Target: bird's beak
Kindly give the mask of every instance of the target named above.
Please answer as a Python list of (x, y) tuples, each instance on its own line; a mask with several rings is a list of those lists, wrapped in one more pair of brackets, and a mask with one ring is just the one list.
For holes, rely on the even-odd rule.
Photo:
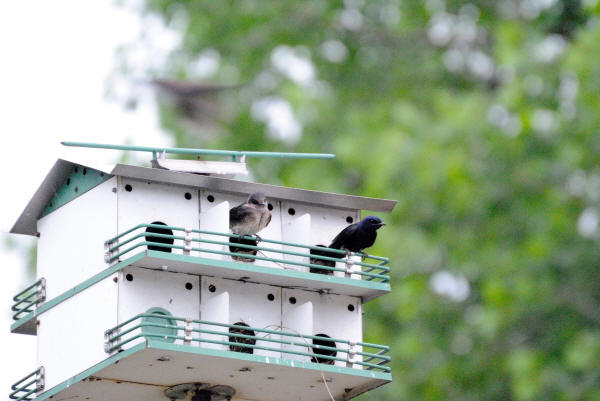
[(379, 228), (380, 227), (387, 225), (386, 224), (382, 222), (377, 224)]

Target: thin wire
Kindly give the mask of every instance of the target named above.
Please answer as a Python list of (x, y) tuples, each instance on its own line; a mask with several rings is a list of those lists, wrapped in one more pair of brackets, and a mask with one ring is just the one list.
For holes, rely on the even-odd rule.
[[(319, 364), (317, 363), (318, 367), (319, 365), (319, 370), (321, 374), (322, 380), (329, 395), (332, 401), (336, 401), (334, 397), (331, 392), (326, 380), (324, 373)], [(281, 326), (281, 330), (290, 330), (300, 336), (303, 341), (307, 344), (307, 348), (309, 348), (309, 344), (307, 340), (304, 338), (302, 334), (292, 328), (284, 326)]]
[[(274, 263), (282, 268), (282, 269), (287, 270), (300, 271), (300, 270), (289, 267), (281, 263), (273, 261), (270, 262)], [(268, 258), (269, 256), (264, 253), (263, 252), (262, 250), (258, 250), (258, 254), (259, 254), (264, 257)]]
[[(280, 325), (269, 325), (262, 328), (267, 329), (270, 327), (274, 327), (278, 328), (282, 330), (289, 330), (300, 336), (300, 338), (304, 341), (308, 348), (312, 348), (309, 346), (311, 345), (307, 340), (301, 333), (294, 329), (286, 326)], [(332, 401), (336, 401), (328, 385), (322, 369), (319, 363), (317, 363), (321, 376), (323, 384), (324, 384), (327, 391), (331, 400)], [(272, 334), (266, 334), (263, 338), (270, 336)]]
[[(270, 262), (274, 263), (282, 268), (286, 270), (295, 270), (281, 263), (273, 261)], [(268, 257), (262, 250), (258, 250), (258, 252), (261, 256), (265, 257), (269, 258)]]
[[(262, 327), (262, 329), (277, 328), (283, 332), (284, 329), (290, 330), (296, 334), (305, 342), (306, 346), (310, 349), (311, 345), (305, 337), (301, 333), (294, 329), (286, 326), (280, 325), (273, 324)], [(324, 372), (319, 364), (317, 363), (322, 380), (323, 383), (330, 397), (331, 401), (336, 401), (328, 385), (325, 377)], [(261, 338), (268, 338), (273, 335), (276, 335), (273, 333), (265, 333), (263, 336), (255, 335), (256, 337)]]

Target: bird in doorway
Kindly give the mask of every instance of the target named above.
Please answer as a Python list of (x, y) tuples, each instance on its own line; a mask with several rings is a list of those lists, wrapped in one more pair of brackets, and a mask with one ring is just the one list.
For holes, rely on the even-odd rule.
[(317, 244), (316, 246), (324, 249), (310, 249), (310, 256), (309, 263), (316, 266), (309, 266), (309, 272), (313, 273), (329, 275), (333, 275), (333, 270), (324, 269), (317, 266), (335, 267), (337, 261), (326, 260), (320, 259), (312, 256), (321, 256), (333, 258), (339, 258), (343, 255), (329, 251), (327, 251), (325, 245)]

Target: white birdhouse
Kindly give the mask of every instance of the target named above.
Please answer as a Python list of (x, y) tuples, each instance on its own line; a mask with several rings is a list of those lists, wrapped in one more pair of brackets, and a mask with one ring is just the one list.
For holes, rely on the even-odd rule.
[[(164, 166), (175, 165), (158, 158), (162, 151), (151, 149), (155, 154), (154, 168), (118, 164), (104, 169), (58, 159), (10, 232), (38, 237), (37, 281), (14, 297), (12, 332), (37, 336), (37, 364), (32, 373), (13, 385), (9, 397), (16, 400), (81, 399), (96, 401), (126, 399), (134, 401), (195, 400), (321, 401), (349, 399), (391, 381), (388, 347), (364, 342), (362, 327), (362, 303), (390, 292), (388, 258), (317, 247), (327, 246), (342, 229), (360, 220), (362, 210), (390, 212), (396, 201), (312, 191), (235, 180), (219, 174), (245, 170), (245, 166), (212, 166), (207, 162), (176, 171)], [(230, 209), (247, 201), (249, 194), (264, 192), (272, 219), (264, 229), (243, 239), (230, 231)]]

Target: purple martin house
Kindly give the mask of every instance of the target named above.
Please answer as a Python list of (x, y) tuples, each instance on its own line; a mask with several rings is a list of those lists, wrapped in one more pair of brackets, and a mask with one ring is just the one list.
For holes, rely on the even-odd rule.
[[(246, 168), (240, 158), (229, 163), (168, 160), (157, 150), (151, 167), (118, 164), (102, 168), (58, 159), (10, 232), (37, 237), (37, 279), (13, 298), (11, 332), (37, 336), (37, 362), (29, 374), (17, 372), (9, 397), (16, 400), (127, 400), (132, 401), (205, 400), (310, 401), (347, 400), (391, 381), (388, 347), (363, 341), (363, 303), (390, 292), (389, 259), (380, 256), (360, 255), (332, 249), (319, 249), (349, 224), (359, 221), (363, 210), (388, 213), (394, 208), (395, 201), (306, 190), (244, 181), (230, 178)], [(265, 193), (272, 221), (260, 233), (260, 241), (240, 241), (232, 248), (228, 211), (256, 192)]]

